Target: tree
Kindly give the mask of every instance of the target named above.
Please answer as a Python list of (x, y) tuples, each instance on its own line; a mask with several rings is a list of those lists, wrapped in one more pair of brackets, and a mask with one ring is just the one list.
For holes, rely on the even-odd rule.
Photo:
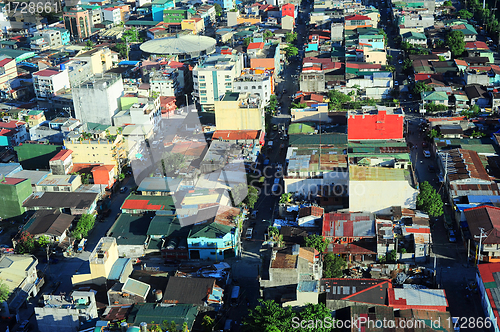
[(51, 242), (49, 236), (43, 235), (39, 237), (36, 242), (37, 242), (38, 246), (42, 248), (46, 248)]
[(178, 153), (165, 152), (162, 157), (161, 161), (160, 161), (158, 167), (159, 165), (162, 169), (167, 175), (172, 173), (184, 167), (185, 157), (185, 155)]
[(298, 109), (306, 108), (307, 106), (307, 104), (305, 103), (295, 103), (295, 102), (291, 104), (291, 108)]
[(351, 101), (351, 97), (343, 93), (336, 90), (330, 90), (328, 93), (328, 97), (330, 101), (329, 104), (329, 109), (332, 110), (341, 110), (343, 105), (344, 104), (350, 101)]
[(410, 43), (406, 41), (402, 41), (401, 45), (401, 49), (404, 51), (408, 51), (409, 50), (413, 47)]
[(113, 50), (119, 53), (122, 59), (123, 58), (127, 58), (128, 52), (128, 46), (124, 43), (117, 43), (113, 48)]
[[(290, 306), (284, 307), (272, 300), (265, 300), (259, 299), (259, 304), (254, 308), (249, 310), (246, 318), (243, 322), (244, 326), (249, 330), (254, 331), (279, 331), (283, 332), (292, 330), (292, 317), (296, 315)], [(275, 328), (274, 330), (268, 328)]]
[(463, 31), (453, 30), (446, 35), (445, 40), (447, 46), (449, 47), (453, 57), (458, 57), (462, 55), (464, 53), (465, 49), (465, 43)]
[(338, 278), (342, 277), (344, 268), (345, 269), (347, 265), (345, 260), (341, 257), (330, 253), (324, 256), (323, 265), (323, 278)]
[(275, 111), (278, 105), (278, 100), (276, 96), (277, 95), (271, 95), (270, 98), (269, 102), (266, 108), (267, 111)]
[(428, 134), (428, 136), (430, 139), (439, 138), (443, 136), (437, 129), (431, 129)]
[(462, 110), (460, 114), (468, 119), (476, 117), (481, 113), (481, 110), (479, 106), (478, 105), (474, 105), (469, 108), (470, 109), (465, 110)]
[(475, 138), (479, 138), (484, 137), (487, 135), (484, 132), (473, 130), (470, 136), (470, 137)]
[(395, 66), (391, 65), (386, 65), (385, 68), (385, 70), (390, 72), (393, 73), (397, 70), (396, 69)]
[(413, 64), (411, 60), (407, 58), (407, 59), (404, 60), (402, 65), (402, 69), (405, 74), (411, 74), (413, 70)]
[(213, 331), (214, 324), (215, 322), (213, 318), (208, 315), (204, 315), (202, 321), (202, 325), (204, 328), (206, 332), (210, 332)]
[(320, 235), (314, 234), (310, 235), (308, 235), (305, 239), (305, 243), (307, 247), (311, 247), (317, 250), (318, 250), (318, 252), (322, 253), (327, 249), (329, 242), (327, 239)]
[(434, 43), (434, 46), (437, 48), (442, 48), (446, 46), (446, 45), (445, 41), (441, 39), (437, 39)]
[(431, 103), (427, 103), (424, 107), (427, 112), (431, 113), (435, 113), (444, 112), (448, 110), (448, 108), (446, 105), (440, 104)]
[(417, 81), (413, 87), (413, 93), (416, 94), (420, 95), (422, 93), (420, 92), (425, 92), (433, 90), (432, 89), (432, 87), (428, 85), (423, 81)]
[(443, 5), (446, 7), (453, 7), (452, 1), (448, 1), (450, 0), (446, 1), (445, 1)]
[(250, 46), (249, 45), (253, 40), (253, 38), (251, 37), (248, 37), (244, 38), (243, 42), (243, 46), (246, 47)]
[(460, 18), (468, 20), (472, 18), (473, 16), (473, 14), (467, 10), (466, 9), (462, 9), (458, 11), (457, 16)]
[(176, 332), (178, 331), (177, 327), (177, 323), (176, 325), (175, 321), (171, 321), (169, 330), (167, 331), (172, 332)]
[(219, 4), (215, 3), (217, 4), (214, 4), (215, 12), (216, 12), (216, 16), (219, 17), (221, 16), (223, 12), (222, 8)]
[(31, 253), (34, 251), (35, 247), (35, 241), (33, 235), (26, 231), (23, 231), (20, 236), (18, 241), (17, 242), (16, 247), (16, 251), (20, 254), (26, 254)]
[(81, 240), (83, 238), (87, 237), (88, 233), (92, 230), (95, 224), (95, 216), (90, 214), (82, 214), (74, 230), (72, 231), (71, 236), (77, 240)]
[(397, 254), (396, 250), (392, 250), (386, 254), (385, 261), (388, 262), (396, 262), (397, 260)]
[(118, 176), (118, 180), (121, 181), (123, 181), (125, 178), (125, 174), (124, 173), (120, 173)]
[(285, 36), (285, 42), (288, 43), (294, 43), (297, 39), (297, 33), (295, 32), (287, 32)]
[(307, 331), (324, 332), (329, 332), (333, 330), (325, 324), (321, 326), (316, 324), (317, 321), (328, 322), (326, 319), (328, 316), (331, 320), (332, 315), (329, 309), (328, 309), (324, 303), (314, 304), (309, 303), (298, 313), (299, 321), (303, 321), (307, 322), (306, 328), (291, 329), (293, 331), (295, 330), (303, 332)]
[(288, 45), (288, 46), (284, 48), (286, 57), (288, 58), (299, 55), (298, 54), (298, 48), (294, 46), (290, 45)]
[(259, 190), (256, 188), (250, 185), (248, 187), (248, 193), (245, 199), (244, 198), (244, 203), (251, 209), (253, 209), (255, 205), (258, 200), (259, 196)]
[(138, 28), (132, 27), (134, 28), (127, 29), (123, 34), (121, 39), (123, 43), (139, 42), (143, 42), (143, 38), (141, 37), (140, 32), (136, 29)]
[(440, 55), (438, 57), (439, 61), (446, 61), (445, 57)]
[(426, 181), (420, 184), (420, 191), (417, 197), (417, 208), (420, 209), (429, 214), (430, 217), (438, 217), (444, 214), (443, 207), (443, 203), (441, 195), (429, 184), (430, 183)]
[(86, 48), (89, 49), (93, 49), (95, 45), (94, 44), (91, 40), (87, 40), (86, 44)]
[(0, 280), (0, 303), (7, 301), (7, 300), (9, 296), (10, 292), (8, 285), (2, 280)]
[(280, 198), (280, 199), (279, 203), (284, 204), (291, 202), (293, 195), (292, 193), (283, 193)]
[(274, 33), (272, 31), (268, 30), (266, 30), (263, 35), (266, 40), (274, 36)]

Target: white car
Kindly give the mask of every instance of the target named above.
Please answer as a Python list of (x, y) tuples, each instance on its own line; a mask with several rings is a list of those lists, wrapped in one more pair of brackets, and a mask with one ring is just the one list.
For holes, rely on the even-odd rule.
[(251, 239), (253, 235), (253, 228), (251, 227), (247, 229), (246, 234), (246, 239)]

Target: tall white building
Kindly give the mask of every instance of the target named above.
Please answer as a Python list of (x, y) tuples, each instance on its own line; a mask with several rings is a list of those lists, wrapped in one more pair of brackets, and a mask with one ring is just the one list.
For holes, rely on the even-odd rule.
[(249, 72), (245, 72), (240, 76), (235, 78), (233, 84), (233, 92), (246, 93), (259, 96), (264, 106), (268, 104), (270, 100), (270, 96), (273, 94), (272, 79), (271, 75), (267, 74), (253, 74)]
[(200, 61), (193, 70), (193, 78), (194, 96), (197, 98), (204, 109), (213, 109), (214, 102), (220, 100), (226, 93), (233, 91), (233, 82), (235, 78), (240, 76), (243, 68), (243, 59), (242, 55), (231, 55), (218, 54), (211, 55)]
[(112, 118), (119, 110), (119, 99), (123, 94), (124, 90), (121, 75), (106, 74), (94, 75), (91, 79), (84, 82), (79, 85), (72, 88), (72, 93), (75, 113), (75, 117), (82, 122), (92, 122), (107, 125), (112, 125)]
[(70, 85), (68, 71), (65, 69), (63, 70), (45, 69), (40, 71), (32, 73), (33, 84), (35, 93), (38, 99), (47, 99), (53, 97), (58, 93), (70, 88)]

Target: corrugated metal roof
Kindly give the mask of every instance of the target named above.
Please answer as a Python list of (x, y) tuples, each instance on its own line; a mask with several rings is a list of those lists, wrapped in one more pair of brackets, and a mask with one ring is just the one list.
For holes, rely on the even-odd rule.
[(440, 289), (412, 289), (396, 288), (392, 288), (387, 291), (394, 293), (394, 299), (397, 301), (404, 300), (406, 305), (411, 306), (443, 306), (447, 308), (448, 304), (444, 290)]
[(124, 292), (144, 298), (146, 298), (150, 288), (151, 287), (147, 284), (131, 278), (128, 278), (122, 288), (122, 292)]
[(349, 177), (351, 181), (407, 181), (404, 174), (409, 171), (402, 169), (398, 169), (382, 167), (371, 167), (355, 166), (351, 165), (349, 168)]

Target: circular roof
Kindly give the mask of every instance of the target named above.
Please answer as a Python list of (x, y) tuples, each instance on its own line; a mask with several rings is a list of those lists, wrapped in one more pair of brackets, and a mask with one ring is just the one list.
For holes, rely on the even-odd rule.
[(152, 54), (176, 55), (185, 54), (194, 54), (207, 51), (215, 50), (216, 40), (210, 37), (194, 35), (185, 35), (174, 38), (164, 38), (147, 41), (140, 46), (140, 49), (145, 52)]

